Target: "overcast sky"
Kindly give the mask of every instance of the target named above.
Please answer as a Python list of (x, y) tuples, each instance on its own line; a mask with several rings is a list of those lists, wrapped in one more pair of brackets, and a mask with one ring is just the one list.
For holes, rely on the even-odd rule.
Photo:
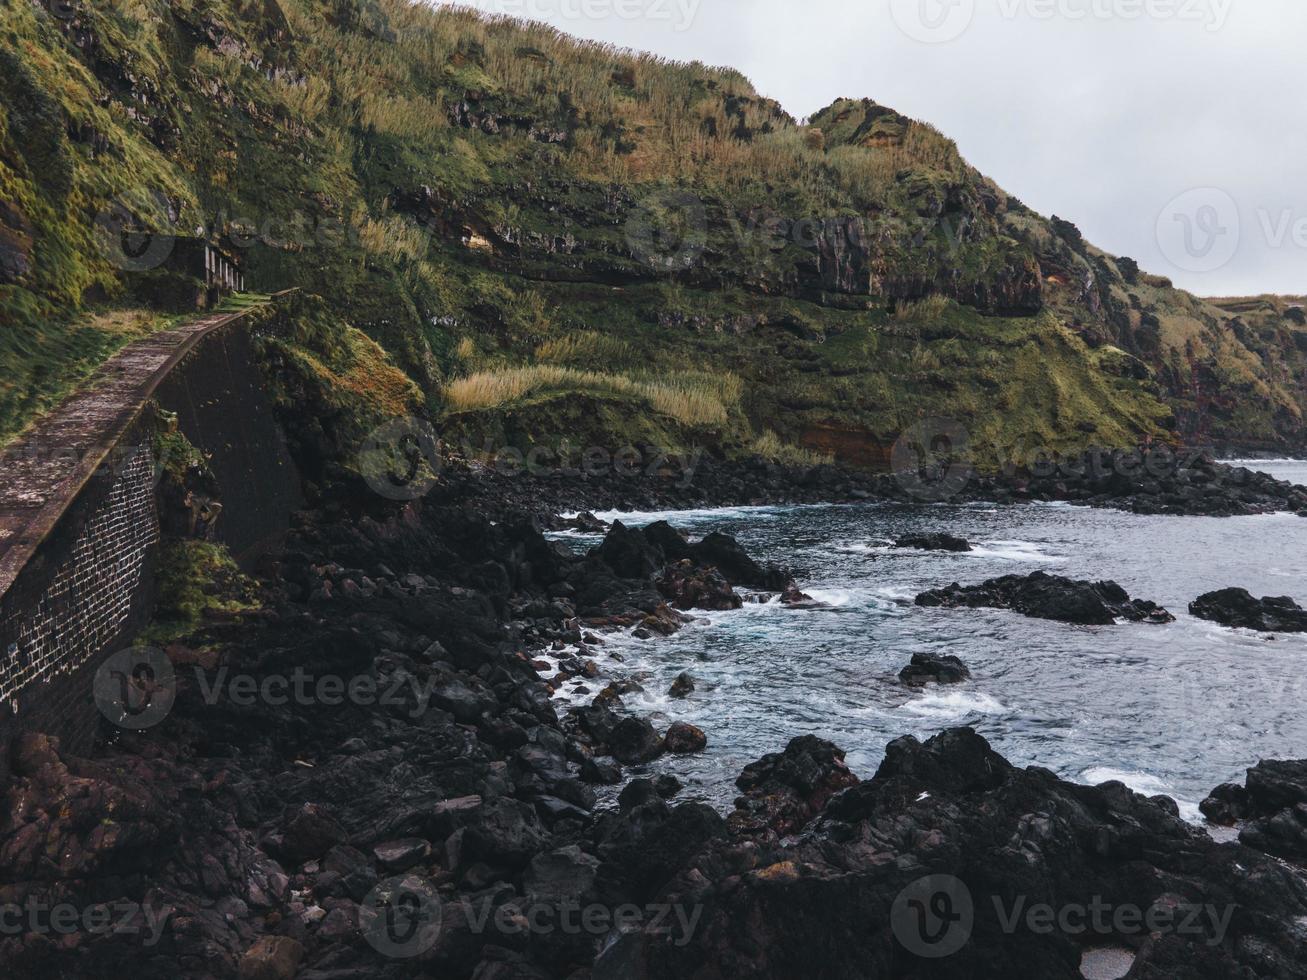
[(734, 66), (797, 117), (807, 116), (840, 96), (867, 97), (936, 126), (957, 141), (966, 159), (1032, 208), (1076, 222), (1089, 240), (1203, 295), (1307, 292), (1307, 3), (1302, 0), (474, 0), (469, 6), (549, 22), (570, 33), (691, 60)]

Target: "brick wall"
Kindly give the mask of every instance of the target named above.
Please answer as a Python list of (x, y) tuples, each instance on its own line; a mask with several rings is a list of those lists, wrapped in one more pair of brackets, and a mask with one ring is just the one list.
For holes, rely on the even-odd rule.
[[(159, 537), (153, 452), (147, 440), (123, 444), (85, 487), (52, 537), (0, 603), (0, 736), (33, 729), (59, 735), (73, 751), (84, 751), (93, 739), (97, 724), (90, 683), (98, 657), (146, 619), (152, 595), (151, 556)], [(137, 436), (148, 426), (141, 424)]]

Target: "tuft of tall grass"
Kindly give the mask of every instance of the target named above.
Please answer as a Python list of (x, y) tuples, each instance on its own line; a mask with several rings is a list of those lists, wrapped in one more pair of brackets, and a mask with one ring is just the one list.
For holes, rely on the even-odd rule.
[(833, 454), (825, 454), (804, 448), (785, 441), (771, 429), (765, 429), (753, 442), (751, 448), (754, 453), (769, 460), (791, 466), (813, 466), (832, 463), (834, 459)]
[(514, 403), (530, 397), (571, 391), (595, 395), (643, 401), (656, 411), (689, 426), (723, 425), (728, 419), (728, 408), (738, 403), (742, 388), (737, 376), (682, 372), (647, 378), (543, 364), (476, 372), (451, 382), (444, 391), (446, 404), (453, 411), (484, 410)]

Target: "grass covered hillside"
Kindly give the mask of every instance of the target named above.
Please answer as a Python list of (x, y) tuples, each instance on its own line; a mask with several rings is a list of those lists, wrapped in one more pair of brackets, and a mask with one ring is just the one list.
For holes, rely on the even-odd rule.
[(157, 328), (187, 303), (186, 270), (124, 252), (109, 216), (125, 213), (163, 235), (220, 234), (242, 252), (251, 290), (298, 287), (315, 296), (281, 363), (320, 366), (353, 350), (351, 391), (378, 413), (418, 405), (452, 440), (621, 444), (636, 440), (801, 461), (829, 456), (874, 463), (903, 428), (931, 415), (961, 420), (989, 461), (1023, 445), (1122, 444), (1175, 429), (1270, 445), (1303, 440), (1304, 326), (1286, 318), (1238, 329), (1238, 315), (1192, 298), (1083, 243), (1071, 225), (1038, 217), (968, 166), (941, 133), (869, 101), (839, 101), (801, 125), (732, 70), (686, 65), (573, 40), (550, 29), (392, 0), (0, 1), (0, 360), (0, 439), (44, 407), (131, 334)]

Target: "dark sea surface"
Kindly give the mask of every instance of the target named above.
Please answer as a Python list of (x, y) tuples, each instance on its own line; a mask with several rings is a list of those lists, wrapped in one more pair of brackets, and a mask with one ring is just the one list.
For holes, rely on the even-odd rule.
[[(1057, 504), (1016, 506), (867, 504), (850, 506), (748, 507), (697, 511), (599, 514), (638, 527), (662, 518), (696, 535), (719, 529), (735, 535), (753, 556), (796, 568), (801, 588), (826, 606), (812, 610), (748, 603), (739, 611), (709, 614), (671, 638), (644, 640), (614, 633), (600, 649), (601, 683), (587, 682), (591, 694), (560, 691), (561, 700), (587, 703), (605, 679), (633, 677), (646, 691), (625, 697), (628, 710), (652, 716), (660, 729), (676, 719), (691, 722), (709, 734), (708, 752), (688, 758), (666, 757), (632, 774), (673, 772), (687, 784), (685, 798), (702, 798), (728, 810), (741, 767), (803, 733), (815, 733), (845, 748), (851, 768), (865, 779), (873, 774), (889, 741), (907, 733), (923, 738), (949, 727), (971, 724), (1015, 764), (1044, 766), (1068, 779), (1092, 784), (1116, 778), (1142, 792), (1170, 794), (1191, 820), (1206, 793), (1262, 758), (1307, 758), (1307, 635), (1273, 637), (1219, 627), (1188, 615), (1188, 602), (1211, 590), (1240, 585), (1258, 595), (1290, 595), (1307, 606), (1307, 520), (1288, 513), (1246, 518), (1155, 517)], [(932, 587), (1039, 569), (1076, 578), (1114, 579), (1136, 598), (1158, 601), (1178, 617), (1176, 624), (1081, 627), (1031, 619), (1009, 611), (924, 609), (911, 604), (915, 594)], [(897, 674), (916, 651), (956, 654), (969, 665), (974, 679), (956, 687), (912, 691), (899, 684)], [(904, 533), (937, 531), (965, 536), (977, 549), (968, 555), (895, 550), (890, 542)], [(1246, 465), (1307, 485), (1307, 461), (1258, 461)], [(698, 690), (682, 701), (665, 694), (682, 670), (694, 677)], [(601, 538), (568, 533), (557, 536), (583, 551)]]

